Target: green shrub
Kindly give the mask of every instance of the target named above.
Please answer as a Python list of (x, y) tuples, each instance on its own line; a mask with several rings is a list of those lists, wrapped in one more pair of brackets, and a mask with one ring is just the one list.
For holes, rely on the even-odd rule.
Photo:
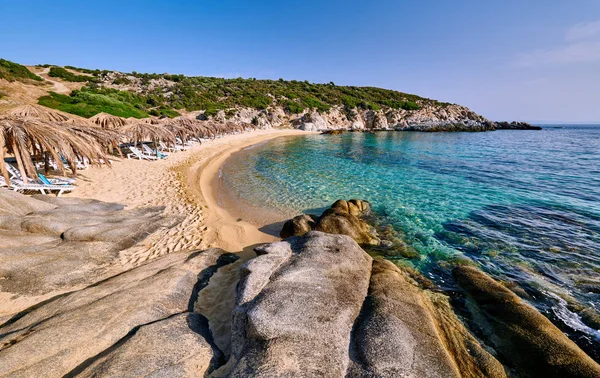
[(51, 67), (48, 74), (50, 77), (54, 77), (63, 79), (70, 82), (87, 82), (94, 78), (82, 75), (76, 75), (72, 73), (61, 67)]
[(374, 103), (369, 103), (368, 105), (367, 103), (367, 108), (374, 111), (378, 111), (381, 110), (381, 106), (378, 105)]
[(12, 82), (13, 81), (17, 80), (21, 81), (29, 79), (37, 81), (43, 81), (42, 78), (34, 74), (26, 67), (22, 65), (6, 60), (0, 58), (0, 79), (4, 79)]
[(414, 102), (409, 101), (405, 101), (401, 106), (402, 109), (407, 110), (419, 110), (421, 107), (417, 104)]
[(317, 111), (321, 112), (325, 112), (329, 111), (331, 107), (327, 104), (325, 104), (318, 100), (312, 97), (304, 97), (302, 101), (306, 106), (307, 108), (319, 110)]
[(293, 101), (287, 101), (284, 106), (284, 110), (288, 113), (293, 114), (299, 114), (303, 112), (305, 108), (301, 105)]
[(105, 112), (114, 115), (126, 118), (131, 117), (140, 118), (144, 118), (148, 116), (146, 112), (136, 108), (131, 104), (122, 102), (116, 98), (103, 94), (92, 93), (84, 91), (73, 91), (70, 96), (59, 94), (51, 91), (49, 95), (38, 98), (38, 104), (88, 118), (101, 112)]

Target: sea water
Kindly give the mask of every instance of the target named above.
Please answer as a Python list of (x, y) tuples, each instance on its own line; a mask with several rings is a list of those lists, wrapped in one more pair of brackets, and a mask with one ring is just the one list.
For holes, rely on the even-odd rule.
[(596, 359), (600, 359), (600, 214), (600, 126), (545, 126), (542, 131), (500, 131), (480, 133), (428, 133), (408, 132), (348, 133), (340, 135), (310, 135), (275, 139), (240, 152), (222, 168), (223, 183), (235, 198), (283, 214), (306, 212), (315, 213), (339, 199), (359, 198), (369, 200), (380, 220), (393, 226), (419, 255), (401, 262), (413, 265), (440, 287), (451, 289), (451, 266), (457, 258), (468, 258), (494, 277), (519, 289), (521, 296), (548, 317)]

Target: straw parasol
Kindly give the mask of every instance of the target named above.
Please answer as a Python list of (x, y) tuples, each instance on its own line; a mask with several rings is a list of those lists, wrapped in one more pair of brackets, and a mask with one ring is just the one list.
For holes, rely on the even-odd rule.
[(99, 126), (105, 129), (114, 129), (122, 127), (126, 124), (126, 120), (120, 117), (115, 116), (107, 113), (102, 112), (95, 115), (88, 120), (94, 123)]
[(94, 125), (68, 123), (60, 123), (58, 124), (67, 129), (74, 134), (86, 139), (91, 138), (91, 139), (105, 148), (116, 148), (122, 156), (119, 146), (123, 136), (116, 130), (103, 129)]
[(146, 140), (154, 142), (154, 146), (156, 149), (156, 141), (163, 141), (167, 143), (175, 143), (176, 138), (174, 134), (161, 125), (150, 124), (142, 122), (131, 123), (119, 128), (118, 131), (132, 143), (136, 145)]
[(27, 105), (18, 106), (7, 113), (11, 116), (22, 117), (29, 117), (39, 119), (46, 121), (57, 122), (63, 122), (67, 121), (71, 118), (57, 111), (38, 105), (31, 105), (29, 104)]
[[(75, 160), (80, 159), (87, 159), (93, 164), (98, 164), (102, 161), (109, 161), (106, 157), (102, 146), (97, 139), (74, 132), (70, 123), (68, 128), (58, 123), (31, 118), (12, 116), (1, 116), (0, 121), (0, 163), (4, 163), (5, 151), (14, 155), (24, 182), (27, 182), (27, 177), (35, 177), (36, 171), (31, 155), (36, 153), (43, 154), (48, 154), (53, 157), (61, 171), (65, 173), (63, 158), (68, 162), (74, 174), (76, 173)], [(9, 184), (8, 173), (4, 164), (0, 164), (0, 171)]]
[(156, 125), (161, 123), (161, 120), (156, 118), (140, 118), (142, 119), (138, 119), (137, 121), (145, 123), (154, 124)]

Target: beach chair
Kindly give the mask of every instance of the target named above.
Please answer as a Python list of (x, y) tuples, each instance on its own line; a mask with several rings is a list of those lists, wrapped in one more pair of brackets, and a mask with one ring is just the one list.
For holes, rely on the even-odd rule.
[[(75, 162), (77, 171), (78, 170), (84, 170), (88, 168), (89, 166), (89, 162), (85, 157), (83, 161), (77, 160)], [(65, 167), (70, 167), (67, 160), (61, 155), (60, 156), (60, 157)]]
[(70, 185), (54, 185), (31, 183), (25, 183), (19, 180), (14, 179), (10, 181), (10, 187), (14, 192), (24, 193), (30, 191), (34, 191), (39, 192), (44, 195), (54, 192), (56, 192), (57, 198), (65, 192), (69, 192), (75, 189), (75, 187)]
[(180, 150), (186, 150), (192, 147), (194, 147), (188, 143), (184, 143), (180, 138), (176, 138), (176, 142), (175, 147)]
[(156, 156), (157, 156), (162, 159), (166, 158), (168, 155), (167, 153), (156, 150), (156, 151), (151, 148), (147, 145), (146, 144), (142, 144), (142, 148), (143, 148), (145, 154)]
[[(47, 178), (38, 172), (38, 178), (40, 179), (30, 178), (33, 182), (38, 184), (59, 185), (70, 185), (77, 181), (73, 178)], [(9, 163), (5, 163), (6, 168), (11, 178), (15, 180), (23, 182), (23, 178), (20, 171), (15, 167)], [(44, 177), (43, 181), (40, 176)]]
[(140, 160), (157, 160), (160, 158), (156, 157), (158, 156), (145, 154), (136, 147), (132, 146), (128, 147), (131, 152), (132, 153), (127, 154), (127, 158), (129, 159), (136, 158)]
[(160, 141), (159, 144), (161, 151), (174, 152), (179, 151), (176, 148), (167, 146), (164, 142)]
[(77, 179), (71, 178), (48, 178), (44, 175), (41, 173), (37, 173), (40, 182), (47, 185), (71, 185), (75, 183)]

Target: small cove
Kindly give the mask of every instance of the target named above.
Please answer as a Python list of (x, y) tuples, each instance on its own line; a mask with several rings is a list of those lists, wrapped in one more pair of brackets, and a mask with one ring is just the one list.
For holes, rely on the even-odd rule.
[(388, 257), (401, 263), (411, 265), (443, 289), (452, 279), (448, 269), (459, 259), (468, 257), (497, 279), (520, 288), (522, 296), (552, 320), (598, 361), (592, 350), (600, 350), (600, 126), (555, 126), (539, 131), (502, 131), (483, 133), (418, 133), (414, 132), (348, 133), (339, 136), (309, 135), (275, 139), (246, 149), (232, 156), (222, 168), (221, 179), (231, 200), (252, 205), (253, 210), (246, 214), (252, 221), (266, 224), (285, 219), (301, 212), (316, 212), (340, 198), (360, 198), (369, 200), (381, 222), (391, 225), (418, 254), (416, 258)]

